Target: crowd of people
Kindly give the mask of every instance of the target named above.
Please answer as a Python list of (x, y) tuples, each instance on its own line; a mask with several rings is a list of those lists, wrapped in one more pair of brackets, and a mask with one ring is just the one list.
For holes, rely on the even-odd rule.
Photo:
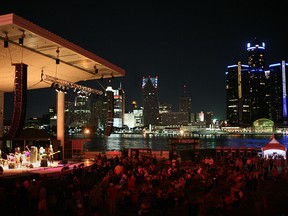
[(197, 161), (181, 162), (176, 159), (158, 159), (154, 156), (124, 157), (116, 157), (109, 159), (103, 154), (98, 154), (95, 158), (92, 166), (86, 167), (82, 164), (74, 166), (72, 170), (64, 170), (55, 177), (49, 178), (42, 176), (35, 178), (19, 179), (15, 182), (0, 188), (0, 212), (7, 215), (27, 215), (46, 216), (69, 215), (82, 216), (118, 215), (125, 210), (130, 209), (130, 215), (168, 215), (174, 209), (182, 209), (184, 215), (224, 215), (230, 215), (238, 209), (243, 208), (249, 204), (254, 203), (255, 215), (260, 215), (267, 204), (267, 197), (258, 191), (259, 187), (270, 177), (276, 182), (279, 177), (287, 179), (288, 175), (285, 159), (279, 168), (277, 160), (261, 158), (256, 155), (246, 157), (244, 156), (238, 158), (230, 156), (224, 157), (216, 161), (213, 157), (204, 156)]

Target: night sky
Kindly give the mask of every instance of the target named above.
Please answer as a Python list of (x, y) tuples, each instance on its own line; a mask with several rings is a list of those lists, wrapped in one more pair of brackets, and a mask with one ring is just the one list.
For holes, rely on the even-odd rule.
[[(197, 3), (193, 1), (151, 1), (102, 1), (84, 0), (80, 1), (41, 1), (41, 6), (39, 1), (1, 1), (0, 14), (14, 13), (82, 47), (122, 68), (126, 71), (126, 76), (122, 78), (117, 78), (112, 81), (112, 88), (118, 88), (121, 83), (126, 95), (126, 107), (127, 111), (131, 110), (131, 101), (136, 100), (140, 107), (142, 103), (141, 90), (141, 80), (143, 76), (159, 76), (159, 100), (172, 105), (174, 111), (178, 111), (179, 99), (183, 91), (183, 84), (187, 85), (187, 90), (192, 99), (192, 112), (213, 111), (215, 118), (222, 119), (226, 117), (225, 87), (225, 72), (228, 65), (235, 64), (240, 60), (247, 65), (246, 43), (253, 42), (254, 37), (266, 43), (266, 65), (288, 59), (288, 44), (287, 9), (282, 5), (282, 1), (274, 1), (268, 4), (263, 1), (197, 1)], [(27, 117), (39, 117), (48, 112), (48, 106), (56, 104), (56, 94), (50, 89), (28, 91)], [(13, 106), (12, 94), (7, 94), (5, 99), (5, 112), (6, 120), (11, 114), (11, 109), (7, 108)], [(103, 90), (100, 85), (95, 82), (88, 82), (83, 85)], [(107, 80), (102, 84), (107, 86)], [(48, 98), (43, 101), (43, 96)], [(40, 96), (42, 100), (39, 104)]]

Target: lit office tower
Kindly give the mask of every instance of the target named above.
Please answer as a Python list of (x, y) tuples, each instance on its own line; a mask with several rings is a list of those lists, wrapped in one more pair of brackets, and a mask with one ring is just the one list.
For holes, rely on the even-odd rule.
[(113, 93), (113, 103), (114, 101), (113, 108), (113, 127), (117, 127), (120, 128), (123, 126), (124, 112), (125, 108), (124, 106), (125, 102), (125, 98), (124, 91), (121, 86), (121, 83), (119, 89), (114, 90), (114, 89), (110, 86), (107, 87), (106, 91), (112, 91)]
[(180, 97), (179, 102), (179, 111), (182, 112), (186, 112), (190, 113), (191, 111), (191, 98), (188, 94), (187, 91), (187, 87), (185, 84), (183, 87), (183, 95)]
[(278, 125), (283, 125), (281, 126), (287, 125), (287, 80), (288, 64), (283, 61), (281, 63), (273, 64), (269, 65), (269, 70), (270, 72), (269, 77), (270, 81), (271, 97), (271, 120), (272, 120)]
[(74, 106), (74, 112), (72, 124), (75, 127), (82, 127), (88, 125), (89, 122), (91, 118), (91, 102), (90, 98), (83, 96), (77, 96), (75, 97)]
[(250, 91), (249, 93), (250, 87), (250, 74), (248, 65), (242, 65), (240, 60), (237, 65), (232, 65), (228, 66), (225, 74), (226, 80), (226, 101), (227, 109), (226, 107), (227, 117), (228, 121), (231, 126), (248, 126), (251, 124), (250, 107)]
[(143, 104), (144, 112), (143, 110), (144, 120), (144, 126), (148, 127), (150, 124), (153, 125), (158, 125), (159, 117), (159, 111), (158, 92), (158, 76), (154, 77), (143, 77), (142, 80), (142, 94)]
[(191, 97), (188, 95), (187, 90), (187, 85), (184, 85), (183, 88), (183, 94), (180, 96), (179, 101), (179, 111), (182, 112), (188, 113), (188, 123), (191, 123), (191, 119), (190, 115), (191, 111)]
[[(250, 75), (250, 88), (251, 110), (251, 122), (261, 118), (269, 118), (270, 104), (270, 98), (268, 82), (267, 76), (265, 74), (265, 63), (264, 58), (265, 48), (265, 44), (263, 43), (260, 44), (256, 37), (252, 44), (248, 43), (247, 45), (248, 57), (248, 63)], [(242, 83), (242, 89), (247, 88)]]

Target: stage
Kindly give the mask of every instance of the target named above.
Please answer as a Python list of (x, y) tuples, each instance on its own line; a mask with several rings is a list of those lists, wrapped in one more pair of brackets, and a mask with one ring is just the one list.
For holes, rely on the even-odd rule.
[(52, 164), (48, 162), (46, 167), (46, 164), (40, 161), (24, 166), (22, 166), (11, 168), (12, 166), (9, 167), (8, 163), (0, 166), (4, 169), (3, 170), (2, 174), (0, 174), (0, 184), (8, 181), (13, 179), (34, 178), (39, 178), (43, 177), (47, 178), (71, 173), (74, 168), (78, 168), (80, 167), (84, 169), (88, 169), (94, 162), (92, 160), (86, 159), (82, 161), (68, 161), (70, 160), (59, 161), (55, 160)]

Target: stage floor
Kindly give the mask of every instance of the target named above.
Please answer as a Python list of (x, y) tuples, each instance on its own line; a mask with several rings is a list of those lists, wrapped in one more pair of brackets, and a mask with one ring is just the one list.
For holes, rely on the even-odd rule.
[(40, 162), (41, 161), (34, 163), (33, 162), (31, 167), (29, 163), (29, 165), (11, 168), (11, 165), (9, 169), (8, 163), (0, 166), (3, 168), (3, 172), (4, 173), (0, 174), (0, 178), (19, 176), (24, 175), (31, 174), (40, 175), (38, 176), (44, 175), (47, 177), (54, 175), (56, 175), (63, 172), (68, 172), (72, 170), (76, 165), (77, 169), (80, 166), (84, 167), (82, 168), (87, 168), (93, 164), (94, 162), (90, 160), (86, 159), (85, 160), (80, 162), (78, 161), (70, 161), (68, 160), (63, 163), (65, 161), (60, 161), (54, 160), (54, 162), (50, 164), (49, 161), (46, 165)]

